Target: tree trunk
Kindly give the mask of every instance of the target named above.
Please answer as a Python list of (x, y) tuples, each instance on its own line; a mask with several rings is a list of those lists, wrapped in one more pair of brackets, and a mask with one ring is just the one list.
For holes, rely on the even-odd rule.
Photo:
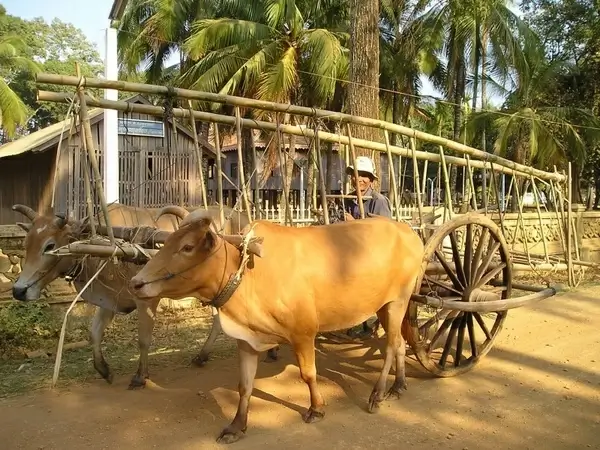
[[(347, 96), (348, 114), (379, 119), (379, 0), (351, 0), (350, 9), (351, 24), (350, 41), (350, 69)], [(377, 129), (360, 126), (352, 126), (351, 129), (353, 137), (363, 139), (378, 141), (380, 137)], [(371, 156), (371, 150), (356, 147), (356, 155)], [(375, 158), (375, 165), (378, 176), (380, 174), (380, 158)]]

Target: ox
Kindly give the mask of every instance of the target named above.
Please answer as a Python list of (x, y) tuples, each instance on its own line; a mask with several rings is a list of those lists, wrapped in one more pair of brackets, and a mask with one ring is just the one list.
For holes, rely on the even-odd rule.
[[(315, 338), (318, 333), (353, 327), (376, 313), (386, 332), (387, 340), (383, 367), (369, 399), (368, 409), (371, 413), (389, 394), (399, 396), (405, 387), (405, 341), (402, 334), (403, 322), (411, 295), (419, 281), (424, 249), (422, 241), (409, 225), (380, 217), (374, 217), (358, 221), (341, 222), (325, 226), (294, 228), (260, 220), (245, 228), (242, 233), (252, 232), (263, 242), (261, 250), (251, 256), (240, 279), (236, 275), (246, 258), (228, 237), (214, 233), (210, 219), (189, 220), (167, 238), (163, 247), (130, 282), (130, 287), (140, 299), (151, 299), (161, 295), (176, 299), (191, 296), (212, 299), (212, 305), (218, 308), (221, 327), (227, 335), (237, 339), (240, 364), (239, 400), (236, 417), (220, 434), (216, 441), (227, 443), (236, 442), (246, 432), (249, 402), (253, 388), (259, 353), (287, 341), (296, 355), (302, 379), (308, 386), (310, 393), (310, 406), (302, 418), (307, 424), (325, 417), (324, 402), (317, 385), (315, 361)], [(386, 393), (387, 377), (395, 358), (396, 364), (395, 381)]]
[[(26, 258), (20, 275), (13, 287), (13, 298), (23, 301), (39, 300), (41, 289), (60, 276), (70, 276), (79, 292), (99, 267), (102, 260), (88, 257), (57, 257), (43, 253), (78, 239), (88, 231), (87, 222), (68, 220), (60, 216), (40, 215), (25, 205), (16, 205), (12, 208), (29, 218), (31, 223), (18, 223), (27, 233), (25, 241)], [(127, 288), (127, 282), (139, 269), (138, 265), (123, 262), (119, 267), (120, 277), (108, 270), (111, 264), (94, 280), (82, 295), (83, 300), (99, 307), (92, 321), (91, 334), (94, 367), (107, 382), (112, 383), (113, 375), (101, 352), (101, 344), (106, 327), (111, 323), (116, 313), (127, 314), (138, 308), (138, 340), (140, 353), (138, 369), (128, 388), (132, 389), (144, 386), (148, 377), (148, 354), (159, 298), (141, 303)], [(182, 216), (185, 209), (173, 206), (165, 207), (157, 213), (147, 209), (114, 204), (109, 206), (109, 219), (112, 226), (152, 226), (164, 231), (174, 231), (177, 227), (176, 219), (168, 215)], [(193, 359), (196, 364), (205, 361), (220, 330), (217, 323), (216, 329), (211, 330), (210, 336), (199, 355)], [(236, 215), (231, 208), (225, 208), (225, 214), (231, 218), (226, 221), (224, 228), (231, 231), (242, 228), (247, 222), (239, 222), (244, 216)], [(212, 206), (207, 210), (194, 211), (194, 217), (208, 216), (216, 219), (219, 215), (218, 206)]]

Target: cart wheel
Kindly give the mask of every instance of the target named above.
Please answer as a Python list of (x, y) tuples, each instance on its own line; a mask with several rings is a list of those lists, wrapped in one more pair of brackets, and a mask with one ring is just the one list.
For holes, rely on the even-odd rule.
[[(447, 222), (439, 227), (425, 245), (425, 255), (421, 273), (420, 293), (449, 300), (470, 302), (511, 298), (512, 266), (507, 245), (500, 229), (492, 220), (478, 213), (469, 213)], [(482, 314), (483, 313), (438, 309), (411, 300), (407, 314), (410, 325), (410, 334), (407, 338), (417, 358), (426, 370), (440, 377), (450, 377), (469, 371), (488, 353), (501, 330), (507, 315), (507, 311)]]

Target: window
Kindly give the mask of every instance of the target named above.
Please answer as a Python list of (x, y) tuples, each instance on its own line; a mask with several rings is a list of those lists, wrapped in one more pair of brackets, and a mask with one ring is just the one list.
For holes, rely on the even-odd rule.
[(230, 177), (233, 178), (237, 178), (238, 170), (238, 163), (231, 163), (230, 168)]
[(215, 160), (211, 158), (208, 159), (207, 169), (208, 179), (214, 179), (214, 172), (215, 164)]

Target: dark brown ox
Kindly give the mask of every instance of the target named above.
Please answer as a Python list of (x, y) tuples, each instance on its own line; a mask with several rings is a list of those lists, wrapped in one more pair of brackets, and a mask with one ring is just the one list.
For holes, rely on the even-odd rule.
[[(424, 250), (421, 239), (407, 224), (395, 222), (386, 218), (375, 217), (357, 221), (342, 222), (331, 225), (299, 228), (287, 227), (261, 220), (253, 222), (255, 236), (263, 239), (261, 257), (252, 257), (238, 287), (228, 299), (224, 294), (231, 285), (230, 278), (239, 268), (242, 256), (239, 247), (230, 244), (229, 239), (215, 234), (208, 219), (191, 221), (169, 236), (163, 247), (131, 281), (131, 287), (141, 299), (151, 299), (157, 296), (167, 296), (174, 299), (190, 296), (213, 299), (220, 303), (219, 312), (220, 323), (225, 333), (237, 340), (240, 358), (239, 404), (235, 418), (222, 432), (217, 441), (229, 443), (238, 440), (246, 431), (249, 401), (253, 388), (259, 353), (285, 342), (289, 343), (296, 355), (302, 378), (310, 390), (310, 407), (303, 416), (305, 423), (315, 422), (325, 416), (324, 402), (317, 385), (315, 361), (315, 338), (318, 333), (350, 328), (362, 322), (376, 313), (387, 334), (384, 365), (369, 399), (369, 412), (391, 394), (399, 395), (405, 387), (405, 343), (401, 329), (410, 298), (418, 281)], [(386, 393), (386, 380), (395, 358), (396, 364), (395, 382)]]
[[(18, 223), (27, 233), (25, 241), (26, 258), (20, 275), (13, 287), (13, 298), (23, 301), (39, 300), (41, 290), (56, 278), (68, 275), (72, 276), (75, 289), (79, 292), (99, 267), (103, 260), (98, 258), (67, 256), (56, 257), (44, 253), (80, 238), (87, 229), (85, 222), (68, 220), (59, 216), (38, 214), (30, 208), (22, 205), (16, 205), (12, 208), (28, 217), (32, 223)], [(142, 302), (128, 289), (128, 281), (141, 267), (131, 263), (121, 263), (117, 268), (110, 262), (81, 296), (83, 300), (99, 307), (92, 321), (91, 334), (94, 367), (107, 382), (111, 383), (113, 375), (101, 352), (101, 344), (106, 327), (111, 323), (116, 313), (128, 314), (138, 308), (138, 340), (140, 353), (138, 370), (129, 385), (130, 389), (144, 386), (148, 377), (148, 356), (159, 298)], [(185, 209), (170, 205), (159, 211), (114, 204), (109, 206), (109, 218), (112, 226), (152, 226), (164, 231), (174, 231), (177, 227), (177, 220), (173, 215), (183, 217), (188, 213)], [(225, 227), (229, 232), (241, 230), (248, 222), (238, 222), (239, 215), (230, 208), (225, 208), (225, 214), (232, 219), (226, 220)], [(194, 360), (206, 360), (220, 329), (218, 325)], [(207, 210), (194, 211), (194, 217), (214, 217), (220, 224), (218, 206), (212, 206)]]

